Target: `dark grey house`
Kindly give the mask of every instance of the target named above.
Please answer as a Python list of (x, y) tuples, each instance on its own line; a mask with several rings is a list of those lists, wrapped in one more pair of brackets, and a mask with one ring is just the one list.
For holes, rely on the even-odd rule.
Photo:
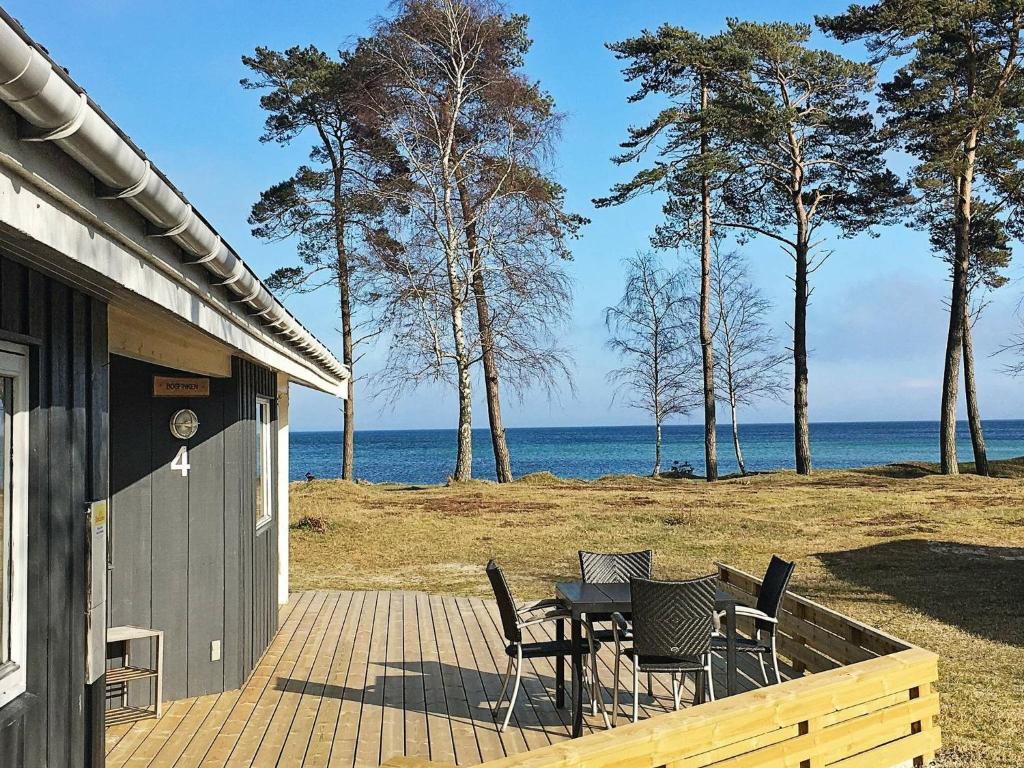
[(133, 143), (6, 13), (0, 12), (0, 532), (0, 766), (101, 766), (107, 707), (104, 671), (119, 662), (107, 658), (105, 628), (124, 624), (164, 631), (163, 698), (168, 700), (236, 688), (246, 679), (276, 630), (277, 608), (287, 597), (288, 386), (293, 382), (344, 397), (348, 372), (272, 295), (241, 259)]

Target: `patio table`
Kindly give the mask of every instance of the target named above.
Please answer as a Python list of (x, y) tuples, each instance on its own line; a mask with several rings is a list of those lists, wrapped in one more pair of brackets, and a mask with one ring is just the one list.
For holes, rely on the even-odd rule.
[[(627, 614), (631, 612), (631, 592), (629, 583), (590, 583), (574, 581), (555, 583), (556, 596), (571, 613), (572, 663), (572, 738), (582, 736), (582, 687), (583, 655), (581, 651), (583, 618), (585, 614), (610, 614), (616, 612)], [(737, 691), (737, 666), (735, 609), (739, 599), (721, 589), (717, 589), (715, 601), (715, 611), (726, 611), (727, 633), (727, 694), (731, 695)], [(556, 658), (556, 705), (561, 708), (565, 702), (565, 683), (564, 656)], [(564, 620), (558, 619), (556, 626), (556, 637), (560, 640), (564, 639)]]

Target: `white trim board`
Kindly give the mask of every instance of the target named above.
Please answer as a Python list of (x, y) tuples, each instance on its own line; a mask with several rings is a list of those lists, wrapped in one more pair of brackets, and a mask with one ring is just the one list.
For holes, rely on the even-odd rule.
[[(130, 249), (107, 234), (105, 222), (83, 208), (72, 211), (62, 203), (74, 201), (55, 199), (55, 191), (43, 186), (36, 178), (18, 171), (18, 162), (0, 152), (0, 222), (76, 264), (86, 267), (119, 288), (146, 299), (261, 364), (286, 373), (296, 382), (342, 398), (346, 396), (346, 379), (332, 379), (317, 366), (258, 330), (251, 322), (243, 326), (215, 306), (213, 297), (198, 295), (195, 283), (156, 267), (157, 257), (146, 258), (142, 249), (136, 245)], [(52, 264), (58, 271), (67, 265)]]

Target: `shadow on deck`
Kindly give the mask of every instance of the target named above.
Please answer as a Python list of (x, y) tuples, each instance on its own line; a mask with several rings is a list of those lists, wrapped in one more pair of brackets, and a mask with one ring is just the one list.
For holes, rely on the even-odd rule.
[[(569, 738), (569, 711), (554, 707), (555, 668), (550, 660), (531, 661), (524, 674), (524, 689), (507, 732), (499, 733), (489, 710), (499, 691), (506, 662), (495, 603), (477, 598), (445, 597), (409, 592), (302, 592), (282, 609), (281, 629), (250, 679), (238, 690), (170, 703), (162, 718), (107, 730), (107, 766), (239, 766), (260, 765), (373, 767), (399, 754), (466, 766), (544, 746)], [(656, 676), (653, 697), (641, 693), (641, 718), (656, 715), (673, 708), (668, 676)], [(741, 658), (741, 687), (756, 688), (761, 677), (755, 661)], [(602, 648), (600, 675), (610, 709), (612, 650)], [(725, 659), (716, 659), (716, 690), (725, 692)], [(585, 732), (603, 729), (603, 719), (586, 711)], [(620, 695), (620, 718), (627, 718), (632, 700), (624, 690)], [(549, 639), (548, 627), (533, 627), (535, 639)], [(685, 707), (693, 696), (691, 680), (683, 698)]]

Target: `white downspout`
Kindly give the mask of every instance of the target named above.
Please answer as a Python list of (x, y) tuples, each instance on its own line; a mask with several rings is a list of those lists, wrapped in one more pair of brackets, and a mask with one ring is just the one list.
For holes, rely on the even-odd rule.
[(290, 528), (289, 503), (289, 382), (287, 374), (278, 372), (277, 377), (277, 466), (278, 564), (278, 603), (285, 604), (289, 599), (289, 532)]

